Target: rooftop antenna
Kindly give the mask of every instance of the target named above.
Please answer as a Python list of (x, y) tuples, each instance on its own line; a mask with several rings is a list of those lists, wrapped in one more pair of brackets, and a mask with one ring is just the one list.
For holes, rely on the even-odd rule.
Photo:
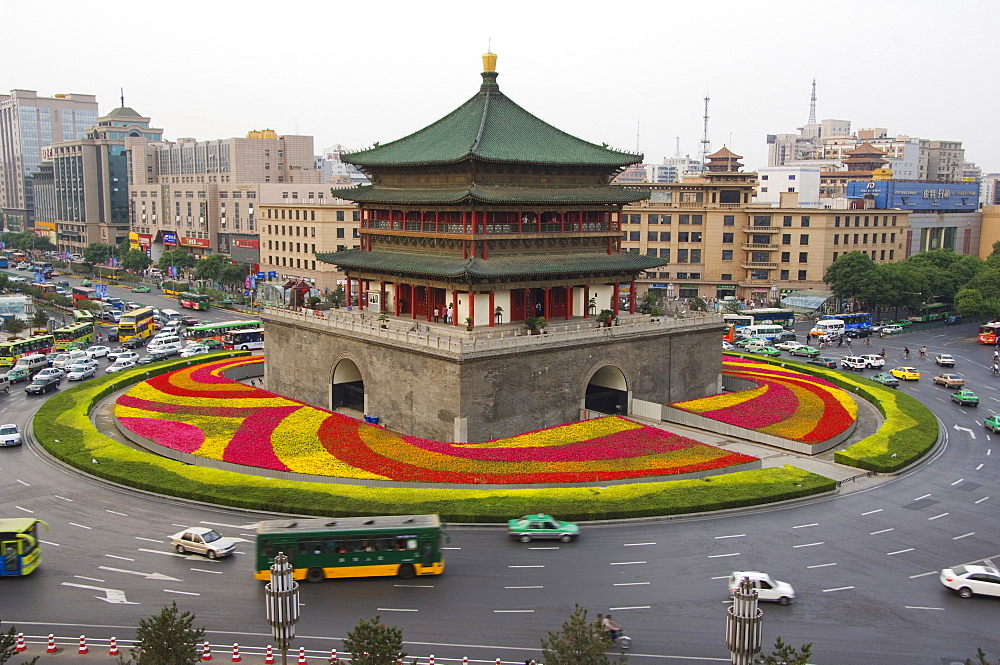
[(641, 119), (637, 118), (636, 142), (636, 154), (640, 153), (640, 120)]
[(709, 107), (710, 97), (707, 90), (704, 99), (704, 112), (703, 121), (704, 125), (703, 132), (703, 137), (701, 141), (700, 159), (702, 166), (706, 165), (710, 147), (709, 133), (708, 129), (709, 115)]
[(678, 136), (674, 138), (676, 143), (675, 148), (675, 152), (674, 157), (676, 158), (680, 158), (681, 156), (680, 143), (680, 137)]
[(815, 77), (812, 82), (812, 87), (810, 107), (809, 116), (807, 124), (809, 125), (813, 125), (817, 124), (816, 115), (816, 82)]
[(125, 105), (124, 96), (123, 86), (121, 89), (120, 87), (121, 95), (121, 105), (124, 109)]

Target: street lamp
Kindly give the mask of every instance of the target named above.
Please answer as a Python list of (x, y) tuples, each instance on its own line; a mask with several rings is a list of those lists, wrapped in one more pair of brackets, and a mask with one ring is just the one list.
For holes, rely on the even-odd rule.
[(731, 653), (731, 665), (752, 665), (755, 654), (761, 652), (762, 612), (758, 607), (758, 593), (751, 584), (749, 578), (743, 577), (733, 595), (733, 604), (727, 609), (726, 644)]
[(776, 306), (779, 304), (780, 292), (777, 284), (772, 284), (770, 291), (771, 302), (776, 304)]
[(299, 584), (292, 579), (292, 568), (285, 554), (279, 552), (270, 568), (270, 581), (265, 587), (265, 593), (267, 620), (272, 629), (272, 635), (282, 655), (282, 665), (287, 664), (287, 651), (295, 635), (294, 626), (299, 617)]

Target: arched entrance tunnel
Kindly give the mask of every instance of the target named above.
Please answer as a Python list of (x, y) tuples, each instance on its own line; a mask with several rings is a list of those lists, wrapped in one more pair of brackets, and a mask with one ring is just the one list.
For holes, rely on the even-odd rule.
[(585, 409), (613, 415), (628, 415), (628, 397), (626, 379), (621, 370), (616, 367), (609, 365), (600, 368), (591, 378), (586, 388)]
[(365, 407), (364, 396), (364, 385), (359, 368), (352, 360), (344, 359), (337, 363), (333, 372), (332, 399), (332, 410), (347, 409), (363, 412)]

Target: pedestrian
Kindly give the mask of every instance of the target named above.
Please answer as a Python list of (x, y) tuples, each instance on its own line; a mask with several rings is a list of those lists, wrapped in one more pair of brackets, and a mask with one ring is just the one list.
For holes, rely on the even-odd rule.
[(837, 344), (838, 348), (842, 346), (843, 342), (843, 338), (842, 337), (838, 337), (837, 340)]
[(452, 305), (449, 305), (446, 310), (446, 324), (453, 324), (453, 309)]
[(908, 347), (904, 347), (903, 354), (902, 352), (902, 357), (905, 359), (909, 359), (910, 351)]
[(880, 355), (884, 360), (886, 356), (886, 350), (883, 348), (882, 347), (880, 354)]
[(439, 321), (440, 312), (440, 308), (438, 307), (434, 307), (433, 312), (433, 322), (438, 323)]

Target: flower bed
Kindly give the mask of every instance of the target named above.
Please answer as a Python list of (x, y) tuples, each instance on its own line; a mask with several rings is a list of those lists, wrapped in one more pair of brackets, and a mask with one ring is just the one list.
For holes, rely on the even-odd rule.
[(672, 407), (725, 423), (762, 433), (808, 444), (821, 444), (847, 431), (855, 425), (857, 417), (857, 405), (844, 391), (826, 380), (790, 369), (774, 366), (761, 361), (723, 355), (723, 373), (730, 376), (747, 379), (759, 387), (734, 393), (723, 393), (693, 400), (671, 403)]
[(569, 424), (484, 443), (447, 443), (403, 435), (224, 378), (223, 372), (243, 364), (263, 361), (259, 357), (228, 359), (196, 367), (185, 368), (138, 383), (116, 400), (115, 415), (122, 427), (161, 446), (213, 460), (278, 471), (356, 479), (465, 484), (516, 484), (598, 482), (723, 470), (757, 461), (755, 457), (731, 452), (659, 429), (612, 417)]

